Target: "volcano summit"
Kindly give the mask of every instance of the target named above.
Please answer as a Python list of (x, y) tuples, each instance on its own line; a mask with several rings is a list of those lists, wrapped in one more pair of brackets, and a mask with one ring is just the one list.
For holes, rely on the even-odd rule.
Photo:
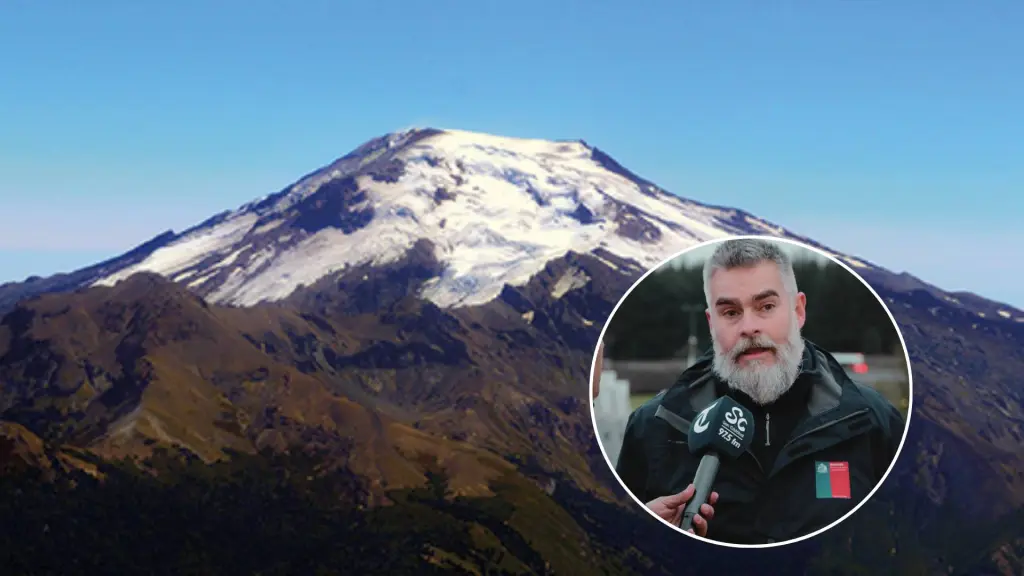
[(278, 193), (220, 215), (163, 245), (144, 259), (95, 281), (93, 285), (110, 285), (138, 271), (155, 272), (187, 286), (211, 302), (245, 306), (284, 299), (301, 286), (309, 286), (329, 275), (354, 266), (392, 264), (422, 239), (430, 243), (442, 272), (424, 285), (420, 296), (442, 307), (471, 306), (494, 300), (505, 285), (522, 286), (549, 262), (571, 251), (609, 260), (632, 262), (635, 270), (646, 269), (690, 244), (731, 234), (758, 233), (785, 234), (783, 230), (744, 213), (695, 203), (676, 197), (626, 171), (603, 152), (584, 143), (505, 138), (461, 131), (425, 129), (392, 134), (372, 141)]

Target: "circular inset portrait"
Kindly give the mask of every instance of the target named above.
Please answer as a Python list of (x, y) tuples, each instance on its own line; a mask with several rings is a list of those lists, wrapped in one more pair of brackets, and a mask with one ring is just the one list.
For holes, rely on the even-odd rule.
[(623, 487), (644, 510), (680, 532), (714, 543), (735, 547), (771, 547), (799, 541), (835, 526), (862, 506), (884, 481), (900, 453), (908, 425), (912, 399), (912, 375), (903, 338), (891, 314), (875, 291), (848, 266), (819, 250), (794, 241), (748, 235), (702, 243), (662, 263), (634, 284), (614, 309), (598, 343), (591, 375), (592, 418), (603, 454)]

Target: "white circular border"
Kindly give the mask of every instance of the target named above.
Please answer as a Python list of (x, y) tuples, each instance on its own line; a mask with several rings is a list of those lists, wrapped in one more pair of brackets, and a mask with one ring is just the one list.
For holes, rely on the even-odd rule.
[[(699, 541), (735, 549), (762, 549), (778, 547), (797, 543), (812, 538), (837, 526), (855, 513), (872, 498), (885, 481), (894, 468), (900, 456), (909, 431), (913, 413), (914, 396), (913, 391), (913, 374), (908, 349), (898, 323), (883, 300), (869, 283), (848, 265), (829, 253), (795, 240), (769, 235), (736, 235), (704, 241), (682, 250), (663, 260), (643, 274), (625, 293), (614, 307), (601, 331), (589, 371), (590, 379), (588, 383), (591, 419), (597, 443), (604, 459), (619, 484), (632, 499), (645, 511), (660, 522), (678, 532)], [(903, 434), (895, 456), (881, 479), (865, 498), (844, 515), (830, 524), (809, 534), (786, 541), (763, 544), (737, 544), (712, 540), (698, 536), (666, 521), (652, 511), (632, 493), (619, 476), (602, 443), (600, 433), (597, 426), (594, 405), (594, 375), (600, 343), (604, 341), (605, 334), (618, 309), (634, 289), (638, 286), (650, 275), (675, 259), (695, 249), (734, 239), (755, 239), (784, 242), (816, 253), (837, 264), (858, 279), (874, 296), (885, 311), (893, 325), (899, 338), (904, 354), (908, 377), (908, 408)]]

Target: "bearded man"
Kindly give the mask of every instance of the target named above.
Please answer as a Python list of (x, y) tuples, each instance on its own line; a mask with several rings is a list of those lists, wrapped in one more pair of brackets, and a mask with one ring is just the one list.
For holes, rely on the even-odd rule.
[(732, 398), (752, 411), (756, 425), (751, 446), (736, 460), (723, 459), (710, 497), (693, 521), (697, 534), (712, 540), (738, 544), (770, 544), (804, 537), (837, 521), (861, 503), (881, 481), (897, 455), (906, 425), (902, 416), (878, 391), (852, 381), (832, 355), (801, 336), (806, 319), (806, 295), (798, 291), (790, 257), (775, 242), (759, 239), (737, 239), (721, 242), (704, 266), (704, 287), (713, 349), (682, 373), (674, 385), (637, 409), (629, 418), (615, 472), (631, 493), (657, 515), (676, 526), (694, 491), (692, 484), (700, 458), (690, 453), (686, 443), (690, 425), (699, 412), (724, 395)]

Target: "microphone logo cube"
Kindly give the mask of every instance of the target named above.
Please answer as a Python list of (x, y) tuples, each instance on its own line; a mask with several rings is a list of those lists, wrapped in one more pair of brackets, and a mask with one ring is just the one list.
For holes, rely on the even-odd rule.
[(736, 458), (752, 443), (753, 431), (750, 426), (753, 418), (750, 412), (730, 397), (722, 397), (703, 409), (695, 419), (690, 429), (688, 441), (691, 453), (713, 451), (727, 457)]

